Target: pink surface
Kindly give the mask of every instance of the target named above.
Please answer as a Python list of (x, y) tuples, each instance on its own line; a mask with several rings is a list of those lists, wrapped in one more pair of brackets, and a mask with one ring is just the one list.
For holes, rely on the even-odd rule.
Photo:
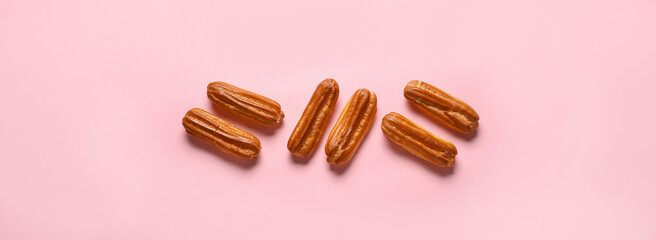
[[(339, 239), (656, 239), (656, 162), (654, 157), (656, 53), (656, 2), (652, 1), (365, 1), (127, 1), (32, 1), (5, 0), (0, 3), (0, 146), (0, 239)], [(346, 171), (331, 171), (323, 152), (324, 134), (319, 151), (306, 164), (293, 162), (285, 143), (317, 83), (328, 76), (337, 80), (342, 91), (330, 127), (354, 90), (365, 87), (376, 92), (379, 100), (377, 120)], [(263, 146), (260, 158), (252, 166), (233, 162), (186, 135), (180, 122), (187, 109), (200, 106), (216, 114), (205, 94), (206, 84), (220, 79), (280, 101), (287, 118), (279, 128), (259, 128), (226, 115), (222, 116), (259, 137)], [(444, 130), (408, 104), (401, 93), (404, 86), (412, 78), (430, 82), (473, 105), (482, 118), (477, 136), (467, 140)], [(380, 131), (380, 118), (390, 111), (401, 113), (432, 132), (453, 142), (460, 151), (453, 171), (433, 168), (390, 143)]]

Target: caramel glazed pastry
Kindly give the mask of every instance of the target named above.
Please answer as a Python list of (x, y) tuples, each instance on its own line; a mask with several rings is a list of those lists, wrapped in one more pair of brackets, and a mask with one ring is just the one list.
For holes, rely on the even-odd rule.
[(431, 163), (441, 167), (450, 167), (454, 166), (457, 153), (456, 147), (450, 142), (436, 136), (398, 113), (393, 112), (388, 114), (383, 118), (381, 126), (384, 135), (390, 140), (408, 151), (414, 155), (419, 157)]
[(328, 120), (332, 113), (339, 94), (339, 87), (337, 83), (334, 79), (325, 79), (317, 86), (299, 121), (293, 131), (288, 141), (287, 147), (291, 154), (297, 157), (306, 158), (314, 151), (323, 134), (328, 122)]
[(347, 162), (351, 159), (368, 131), (372, 125), (377, 108), (377, 99), (375, 93), (363, 88), (356, 91), (352, 96), (341, 113), (335, 125), (330, 133), (325, 147), (325, 151), (327, 156), (327, 161), (331, 164), (342, 164)]
[(404, 96), (413, 104), (435, 119), (452, 129), (465, 134), (469, 134), (475, 131), (479, 125), (479, 116), (473, 108), (462, 100), (458, 99), (436, 87), (427, 83), (416, 80), (408, 82), (404, 90)]
[(224, 120), (206, 111), (199, 108), (193, 108), (187, 112), (182, 121), (184, 127), (187, 133), (204, 141), (224, 152), (238, 157), (244, 159), (250, 160), (256, 158), (260, 151), (261, 147), (259, 139), (247, 132), (238, 128)]
[(281, 122), (284, 117), (280, 104), (271, 99), (255, 93), (234, 86), (223, 82), (218, 81), (210, 83), (207, 87), (207, 94), (209, 99), (215, 104), (246, 120), (260, 125), (269, 126), (275, 125)]

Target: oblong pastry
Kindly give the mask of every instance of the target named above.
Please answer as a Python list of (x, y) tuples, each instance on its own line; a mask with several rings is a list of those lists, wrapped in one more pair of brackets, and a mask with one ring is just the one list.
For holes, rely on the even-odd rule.
[(458, 99), (434, 86), (418, 80), (413, 80), (408, 83), (404, 90), (404, 95), (408, 100), (419, 108), (447, 126), (462, 133), (469, 134), (475, 131), (479, 125), (479, 116), (473, 108), (462, 100)]
[(347, 162), (351, 159), (368, 131), (372, 125), (377, 108), (377, 99), (375, 93), (363, 88), (356, 91), (352, 96), (344, 108), (337, 121), (330, 133), (326, 144), (325, 151), (327, 155), (327, 161), (331, 164), (342, 164)]
[(450, 167), (454, 166), (457, 153), (456, 147), (450, 142), (436, 136), (398, 113), (392, 112), (383, 117), (381, 127), (384, 134), (388, 139), (415, 155), (429, 162), (441, 167)]
[(287, 147), (291, 154), (295, 156), (304, 158), (309, 156), (315, 149), (325, 130), (329, 118), (333, 110), (339, 94), (339, 87), (337, 83), (334, 79), (325, 79), (317, 86), (299, 121), (293, 131), (288, 141)]
[(187, 112), (182, 121), (184, 127), (187, 133), (204, 141), (212, 145), (222, 151), (244, 159), (254, 159), (259, 153), (261, 149), (261, 145), (259, 139), (247, 132), (238, 128), (224, 120), (200, 108), (193, 108)]
[(217, 81), (208, 84), (207, 89), (208, 98), (215, 104), (224, 108), (236, 115), (242, 118), (261, 125), (270, 126), (280, 123), (284, 117), (280, 104), (271, 99), (247, 90), (242, 89), (224, 82)]

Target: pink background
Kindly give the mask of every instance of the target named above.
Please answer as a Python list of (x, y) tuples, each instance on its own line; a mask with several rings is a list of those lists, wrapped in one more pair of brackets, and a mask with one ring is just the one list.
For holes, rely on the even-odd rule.
[[(346, 239), (656, 239), (656, 164), (654, 153), (656, 86), (656, 2), (652, 0), (576, 1), (565, 0), (547, 1), (504, 0), (498, 1), (221, 1), (37, 1), (1, 0), (0, 5), (0, 169), (0, 239)], [(341, 93), (331, 125), (354, 90), (365, 87), (378, 93), (378, 117), (349, 168), (334, 171), (326, 162), (323, 147), (327, 134), (323, 136), (319, 151), (306, 163), (294, 163), (285, 144), (316, 84), (328, 76), (340, 83)], [(180, 120), (191, 107), (202, 107), (259, 136), (264, 149), (254, 165), (229, 159), (186, 135)], [(413, 78), (430, 82), (473, 105), (482, 118), (477, 136), (467, 139), (445, 130), (409, 105), (402, 95), (404, 85)], [(390, 111), (399, 112), (432, 132), (453, 142), (459, 151), (454, 170), (433, 168), (390, 143), (380, 131), (380, 118)], [(204, 92), (207, 84), (220, 79), (278, 100), (287, 116), (279, 128), (256, 127), (213, 109)]]

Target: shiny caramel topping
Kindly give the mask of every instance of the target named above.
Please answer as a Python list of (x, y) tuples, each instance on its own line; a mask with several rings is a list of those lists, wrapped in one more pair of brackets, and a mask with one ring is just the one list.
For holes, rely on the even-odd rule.
[(245, 131), (238, 128), (224, 120), (204, 110), (197, 108), (193, 108), (187, 112), (182, 121), (184, 127), (187, 133), (204, 141), (214, 146), (222, 151), (244, 159), (254, 159), (258, 154), (261, 148), (260, 141), (253, 135)]
[(336, 123), (329, 135), (325, 149), (327, 156), (327, 161), (331, 164), (342, 164), (349, 161), (353, 156), (358, 147), (371, 126), (377, 109), (377, 99), (374, 93), (366, 89), (359, 89), (353, 95), (345, 106)]
[(456, 147), (450, 142), (436, 136), (398, 113), (393, 112), (388, 114), (383, 118), (381, 126), (383, 132), (388, 139), (415, 155), (440, 167), (450, 167), (454, 166), (457, 153)]
[(413, 80), (408, 83), (404, 90), (404, 96), (412, 103), (437, 120), (449, 127), (460, 132), (467, 134), (474, 132), (478, 127), (479, 116), (473, 108), (463, 101), (454, 97), (434, 86), (417, 80)]
[(234, 86), (223, 82), (212, 82), (207, 87), (207, 94), (209, 99), (215, 104), (226, 109), (236, 115), (242, 118), (258, 124), (268, 126), (275, 125), (281, 122), (284, 117), (280, 104), (271, 99), (255, 93)]
[(333, 110), (339, 94), (339, 87), (337, 83), (334, 79), (325, 79), (318, 85), (290, 137), (287, 146), (292, 155), (299, 157), (308, 157), (315, 149), (326, 127), (329, 118)]

